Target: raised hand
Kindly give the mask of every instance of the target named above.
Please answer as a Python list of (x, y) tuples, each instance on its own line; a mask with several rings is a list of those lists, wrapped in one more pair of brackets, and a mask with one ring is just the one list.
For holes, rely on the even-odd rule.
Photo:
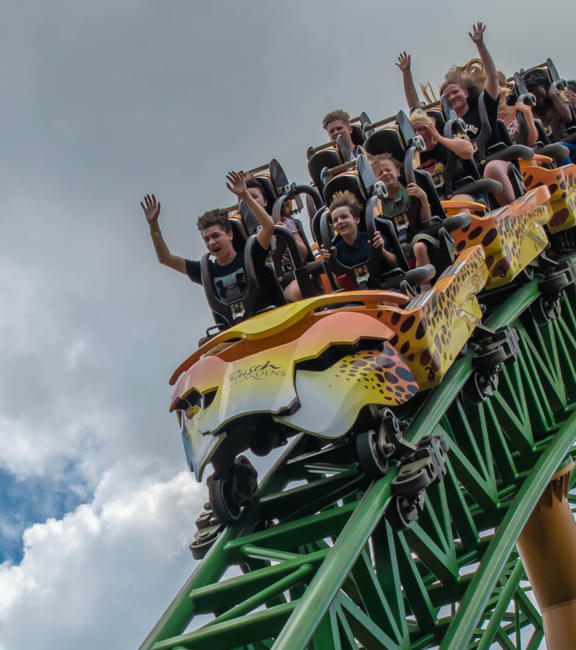
[(473, 32), (468, 34), (476, 46), (479, 47), (483, 44), (484, 33), (486, 29), (486, 27), (481, 21), (472, 26)]
[(150, 195), (146, 195), (143, 202), (141, 200), (140, 204), (143, 210), (147, 220), (151, 224), (157, 222), (159, 217), (161, 207), (154, 194)]
[(226, 184), (227, 189), (228, 189), (239, 197), (246, 196), (248, 192), (244, 175), (239, 172), (230, 171), (226, 176), (227, 183)]
[(438, 130), (434, 121), (432, 124), (427, 125), (432, 139), (437, 141), (441, 136), (441, 135)]
[(403, 72), (410, 70), (411, 62), (411, 56), (404, 51), (398, 56), (397, 62), (394, 64)]

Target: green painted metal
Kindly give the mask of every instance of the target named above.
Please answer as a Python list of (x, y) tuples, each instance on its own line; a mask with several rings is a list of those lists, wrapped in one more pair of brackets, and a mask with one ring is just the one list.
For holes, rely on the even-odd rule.
[(141, 646), (141, 650), (222, 649), (273, 649), (442, 648), (537, 648), (543, 639), (542, 623), (524, 585), (523, 569), (514, 549), (517, 536), (549, 480), (571, 450), (576, 438), (576, 294), (571, 288), (564, 297), (561, 317), (541, 327), (535, 324), (532, 312), (540, 296), (536, 282), (532, 282), (496, 301), (486, 321), (489, 328), (512, 325), (519, 334), (520, 359), (502, 368), (498, 394), (480, 406), (469, 401), (463, 390), (473, 371), (471, 350), (455, 364), (443, 384), (427, 395), (417, 397), (401, 415), (412, 420), (406, 437), (414, 442), (428, 435), (443, 435), (450, 443), (445, 481), (428, 489), (420, 519), (403, 532), (393, 530), (388, 519), (395, 468), (372, 484), (359, 472), (352, 442), (317, 451), (308, 448), (305, 436), (295, 439), (261, 484), (258, 501), (249, 507), (238, 524), (225, 530)]

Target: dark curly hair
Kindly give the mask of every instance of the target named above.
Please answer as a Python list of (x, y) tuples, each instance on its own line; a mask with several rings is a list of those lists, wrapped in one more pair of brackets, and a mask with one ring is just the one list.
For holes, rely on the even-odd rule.
[(232, 227), (228, 219), (226, 211), (219, 209), (214, 209), (206, 212), (197, 218), (197, 229), (201, 232), (213, 226), (219, 226), (224, 232), (228, 233), (232, 231)]

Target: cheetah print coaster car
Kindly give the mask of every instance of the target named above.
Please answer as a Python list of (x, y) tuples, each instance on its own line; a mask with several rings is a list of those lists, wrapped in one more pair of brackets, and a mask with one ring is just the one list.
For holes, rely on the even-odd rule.
[(552, 215), (552, 210), (549, 199), (550, 195), (547, 186), (538, 186), (510, 204), (487, 214), (484, 218), (472, 215), (470, 225), (453, 233), (457, 251), (462, 251), (479, 244), (484, 248), (486, 256), (486, 264), (489, 274), (485, 289), (492, 289), (509, 283), (548, 246), (548, 239), (544, 226), (548, 223)]
[(549, 231), (554, 234), (576, 226), (576, 165), (572, 164), (552, 169), (548, 169), (534, 165), (522, 165), (524, 181), (528, 191), (540, 186), (546, 186), (550, 193), (550, 199), (552, 210), (552, 215), (548, 224)]
[(399, 352), (405, 360), (421, 389), (427, 389), (439, 384), (481, 319), (482, 311), (476, 296), (483, 288), (488, 274), (482, 247), (476, 245), (460, 254), (455, 263), (445, 270), (432, 289), (415, 298), (403, 308), (388, 308), (383, 315), (383, 320), (396, 333), (390, 342)]

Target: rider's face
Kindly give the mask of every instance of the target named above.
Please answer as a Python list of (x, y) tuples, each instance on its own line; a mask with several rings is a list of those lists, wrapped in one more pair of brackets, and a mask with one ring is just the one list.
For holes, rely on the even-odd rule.
[(391, 160), (384, 160), (382, 161), (378, 161), (374, 166), (374, 171), (379, 180), (388, 186), (394, 186), (399, 182), (400, 172), (397, 166)]
[(233, 243), (232, 244), (233, 233), (224, 231), (219, 225), (213, 225), (202, 231), (202, 237), (209, 253), (214, 256), (217, 261), (228, 258), (234, 250)]
[(429, 124), (425, 120), (421, 119), (415, 119), (412, 123), (413, 129), (416, 135), (422, 136), (427, 146), (427, 147), (431, 144), (432, 138)]
[(348, 206), (340, 206), (333, 209), (331, 213), (332, 222), (335, 229), (344, 239), (355, 239), (358, 231), (358, 227), (359, 219), (355, 218)]
[(457, 84), (451, 83), (446, 86), (443, 91), (442, 96), (446, 98), (451, 108), (453, 108), (457, 113), (462, 114), (466, 112), (468, 108), (468, 92)]
[(342, 134), (346, 139), (351, 147), (353, 147), (353, 143), (351, 137), (352, 130), (352, 126), (339, 118), (328, 123), (325, 128), (331, 141), (335, 142), (338, 136)]
[(247, 190), (249, 195), (261, 206), (265, 208), (267, 207), (265, 198), (262, 191), (258, 188), (254, 187), (248, 187)]

